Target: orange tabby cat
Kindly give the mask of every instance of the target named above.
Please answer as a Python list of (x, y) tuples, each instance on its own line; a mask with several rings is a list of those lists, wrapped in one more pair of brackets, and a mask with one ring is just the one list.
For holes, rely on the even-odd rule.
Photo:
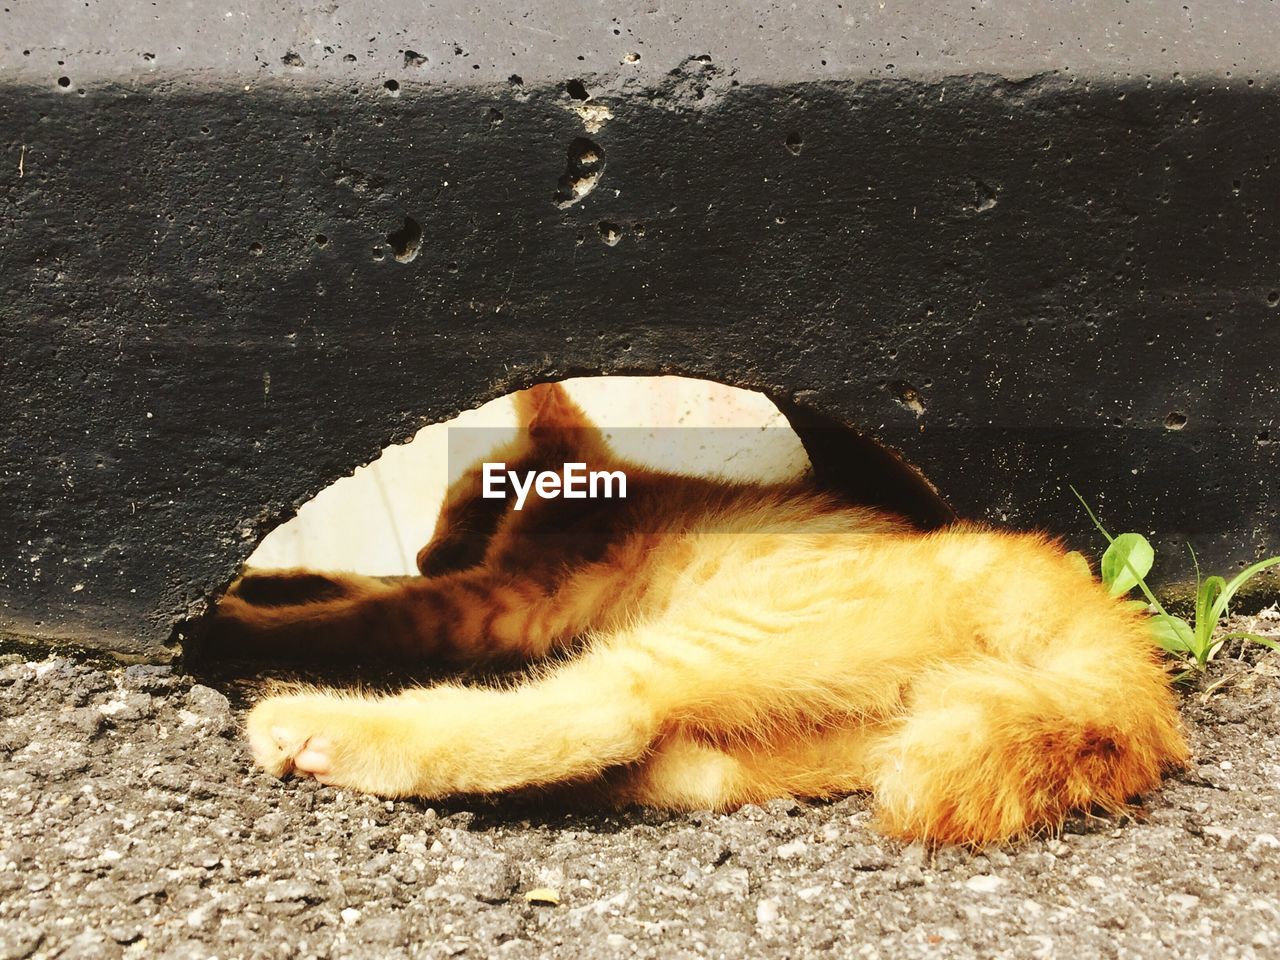
[(925, 535), (873, 510), (845, 505), (801, 485), (746, 485), (660, 473), (621, 463), (560, 386), (543, 385), (518, 396), (523, 438), (492, 458), (515, 470), (556, 469), (571, 461), (627, 472), (626, 500), (536, 499), (515, 512), (511, 500), (482, 499), (478, 467), (452, 486), (434, 536), (417, 558), (424, 577), (398, 582), (300, 571), (246, 576), (221, 604), (213, 633), (227, 651), (298, 656), (390, 656), (460, 664), (514, 659), (534, 664), (523, 682), (502, 688), (444, 684), (381, 697), (316, 689), (268, 697), (248, 717), (248, 739), (256, 759), (268, 772), (311, 775), (324, 783), (391, 797), (487, 793), (564, 783), (591, 783), (613, 802), (678, 810), (724, 808), (786, 795), (817, 797), (872, 790), (883, 830), (903, 838), (981, 845), (1058, 827), (1068, 812), (1095, 807), (1117, 811), (1187, 756), (1171, 693), (1144, 618), (1115, 600), (1055, 541), (963, 525)]

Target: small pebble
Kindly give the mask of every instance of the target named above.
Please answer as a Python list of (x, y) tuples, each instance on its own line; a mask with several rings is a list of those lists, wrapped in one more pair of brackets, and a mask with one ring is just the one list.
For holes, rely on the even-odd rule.
[(779, 900), (772, 898), (766, 898), (758, 902), (756, 908), (756, 920), (758, 924), (765, 925), (775, 923), (779, 917), (780, 905)]

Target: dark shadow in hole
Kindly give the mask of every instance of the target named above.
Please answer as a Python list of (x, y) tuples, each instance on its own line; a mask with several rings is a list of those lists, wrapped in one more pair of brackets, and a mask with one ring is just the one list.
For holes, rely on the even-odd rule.
[(401, 228), (388, 234), (386, 238), (388, 244), (391, 248), (396, 261), (402, 263), (408, 263), (415, 259), (420, 251), (422, 240), (422, 229), (419, 223), (411, 217), (406, 216)]
[(957, 520), (954, 511), (922, 475), (884, 447), (833, 417), (800, 405), (788, 398), (772, 397), (774, 402), (798, 435), (810, 459), (818, 485), (855, 503), (881, 508), (903, 517), (922, 530), (938, 529)]

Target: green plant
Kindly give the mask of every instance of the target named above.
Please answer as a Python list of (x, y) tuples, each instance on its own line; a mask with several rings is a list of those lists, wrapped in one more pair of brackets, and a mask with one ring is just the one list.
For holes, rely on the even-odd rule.
[(1186, 668), (1178, 679), (1203, 672), (1209, 662), (1228, 639), (1242, 639), (1260, 644), (1274, 650), (1280, 650), (1280, 645), (1268, 638), (1242, 631), (1218, 634), (1218, 626), (1235, 594), (1253, 577), (1265, 569), (1280, 564), (1280, 556), (1273, 556), (1249, 566), (1229, 581), (1218, 575), (1202, 578), (1194, 550), (1188, 545), (1197, 575), (1193, 623), (1169, 613), (1149, 588), (1144, 579), (1154, 563), (1154, 550), (1145, 537), (1137, 533), (1126, 533), (1113, 537), (1103, 526), (1089, 505), (1075, 488), (1071, 487), (1095, 526), (1109, 543), (1102, 557), (1100, 573), (1102, 581), (1112, 596), (1119, 597), (1129, 594), (1136, 586), (1147, 599), (1131, 601), (1152, 612), (1152, 628), (1156, 642), (1168, 653), (1179, 659)]

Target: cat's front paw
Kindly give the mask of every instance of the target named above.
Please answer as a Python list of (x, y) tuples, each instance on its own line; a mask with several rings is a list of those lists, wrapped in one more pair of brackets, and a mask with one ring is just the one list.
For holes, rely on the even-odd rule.
[(279, 706), (264, 700), (250, 716), (247, 726), (247, 736), (251, 752), (256, 763), (268, 773), (282, 778), (294, 773), (321, 777), (328, 772), (331, 744), (321, 735), (313, 745), (313, 738), (305, 733), (305, 726), (290, 722), (287, 716), (268, 717), (267, 714), (282, 712), (270, 708)]
[(379, 716), (378, 703), (323, 694), (304, 694), (270, 697), (258, 703), (250, 713), (246, 725), (248, 743), (257, 765), (275, 776), (310, 776), (325, 784), (387, 796), (402, 796), (415, 792), (412, 763), (394, 728), (394, 719)]

